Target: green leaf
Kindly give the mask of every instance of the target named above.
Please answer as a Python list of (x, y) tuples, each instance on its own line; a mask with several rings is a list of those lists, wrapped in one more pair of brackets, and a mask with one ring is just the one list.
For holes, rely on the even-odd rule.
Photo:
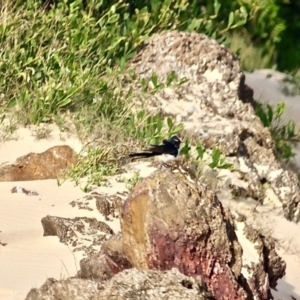
[(167, 79), (167, 86), (171, 86), (170, 85), (175, 79), (176, 81), (178, 77), (175, 71), (172, 71), (172, 72), (168, 74)]
[(125, 69), (126, 65), (126, 60), (124, 56), (122, 58), (121, 56), (120, 63), (120, 69), (122, 73)]
[(282, 116), (282, 115), (284, 112), (286, 108), (286, 104), (283, 102), (279, 102), (277, 105), (276, 110), (276, 114), (278, 117)]
[(4, 113), (0, 119), (0, 124), (2, 124), (3, 123), (6, 116)]
[(110, 16), (107, 21), (107, 24), (115, 24), (119, 19), (119, 15), (117, 14), (113, 14), (115, 15)]
[(11, 101), (10, 99), (7, 105), (7, 108), (11, 108), (15, 106), (17, 102), (16, 103), (16, 98), (12, 98)]
[(219, 13), (220, 7), (221, 9), (221, 3), (220, 5), (219, 1), (215, 0), (214, 3), (214, 13), (216, 17)]
[(122, 42), (127, 39), (125, 38), (127, 37), (120, 37), (114, 41), (106, 50), (108, 52), (112, 50), (115, 50), (120, 44)]
[(175, 134), (179, 133), (183, 130), (184, 126), (181, 122), (179, 125), (178, 123), (172, 131), (174, 135)]
[(171, 118), (169, 116), (167, 119), (167, 123), (169, 131), (171, 131), (173, 127), (174, 124)]
[(157, 115), (159, 116), (156, 116), (156, 132), (159, 133), (161, 132), (163, 124), (161, 116)]
[(228, 164), (223, 164), (216, 167), (219, 169), (232, 169), (233, 168), (233, 164), (227, 163)]
[(158, 78), (156, 74), (152, 74), (151, 79), (152, 83), (153, 83), (155, 89), (158, 85)]
[(233, 29), (237, 28), (246, 24), (246, 20), (241, 20), (237, 22), (232, 26), (229, 28)]
[(213, 162), (217, 162), (218, 164), (221, 155), (221, 151), (218, 149), (214, 147), (212, 151), (212, 158)]
[(241, 6), (240, 9), (241, 12), (245, 19), (246, 18), (248, 17), (248, 13), (246, 7), (245, 6)]
[(230, 12), (228, 22), (227, 29), (229, 29), (232, 25), (234, 23), (234, 19), (235, 17), (233, 12)]
[(66, 97), (62, 99), (58, 101), (57, 100), (56, 107), (60, 109), (65, 107), (71, 103), (73, 101), (69, 98), (71, 97)]
[(293, 138), (295, 135), (295, 124), (294, 122), (290, 120), (287, 125), (288, 131), (287, 133), (288, 137), (289, 138)]
[(189, 153), (191, 149), (190, 145), (189, 144), (189, 139), (186, 139), (185, 144), (180, 150), (180, 155), (182, 155), (186, 157), (187, 158), (189, 157)]
[(197, 142), (196, 150), (197, 152), (197, 159), (196, 157), (197, 161), (199, 159), (203, 160), (203, 157), (206, 150), (206, 148), (202, 146), (203, 145), (199, 142)]
[(211, 168), (213, 168), (217, 167), (218, 163), (214, 161), (210, 163), (209, 166)]

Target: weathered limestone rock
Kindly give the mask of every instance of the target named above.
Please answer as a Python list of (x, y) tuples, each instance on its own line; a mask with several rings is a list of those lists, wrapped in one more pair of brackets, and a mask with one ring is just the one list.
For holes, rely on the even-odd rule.
[(44, 236), (58, 236), (61, 242), (67, 244), (74, 250), (83, 250), (87, 253), (94, 253), (99, 251), (99, 247), (102, 243), (110, 238), (114, 231), (105, 223), (97, 220), (95, 218), (79, 217), (72, 219), (50, 216), (46, 216), (41, 220), (44, 231)]
[[(157, 172), (148, 178), (138, 183), (130, 197), (123, 205), (121, 221), (123, 237), (123, 244), (125, 255), (133, 266), (140, 269), (168, 270), (174, 267), (187, 276), (193, 276), (201, 275), (215, 299), (252, 299), (255, 294), (261, 295), (261, 299), (269, 299), (267, 294), (261, 293), (256, 285), (249, 285), (249, 281), (257, 279), (250, 277), (247, 282), (241, 273), (242, 265), (242, 249), (236, 237), (234, 223), (229, 211), (225, 210), (215, 195), (200, 184), (195, 184), (178, 177), (168, 170)], [(269, 263), (270, 259), (263, 259), (258, 264), (264, 263), (264, 269), (259, 268), (266, 283), (266, 291), (269, 292), (269, 277), (274, 273), (284, 276), (284, 268), (277, 273)]]
[(79, 209), (83, 209), (87, 210), (92, 211), (95, 204), (97, 208), (100, 213), (105, 219), (106, 221), (110, 221), (114, 219), (119, 219), (119, 214), (120, 208), (123, 202), (122, 198), (120, 196), (116, 195), (108, 195), (103, 193), (91, 192), (90, 194), (81, 199), (77, 199), (72, 201), (70, 204), (73, 207), (77, 206)]
[(99, 212), (103, 215), (104, 215), (106, 220), (109, 220), (111, 216), (111, 218), (119, 218), (119, 214), (120, 208), (123, 202), (123, 201), (120, 196), (114, 195), (110, 196), (93, 193), (90, 196), (96, 199), (96, 206)]
[(57, 281), (53, 279), (48, 279), (44, 285), (38, 289), (32, 289), (27, 296), (25, 300), (51, 300), (55, 299), (66, 300), (130, 300), (136, 299), (153, 300), (165, 300), (169, 299), (176, 300), (188, 299), (195, 300), (215, 300), (207, 290), (205, 284), (200, 276), (194, 278), (188, 277), (182, 274), (176, 269), (163, 272), (155, 271), (140, 271), (134, 268), (121, 272), (108, 281), (103, 281), (97, 282), (88, 280), (72, 278), (65, 280)]
[(25, 300), (52, 300), (56, 299), (65, 300), (89, 300), (94, 299), (98, 291), (98, 283), (94, 281), (74, 278), (69, 278), (65, 280), (58, 281), (50, 277), (39, 289), (35, 288), (31, 289), (27, 295)]
[(44, 152), (40, 153), (30, 153), (19, 158), (18, 158), (14, 164), (6, 165), (0, 167), (0, 181), (24, 181), (35, 180), (52, 179), (56, 179), (62, 170), (68, 169), (72, 166), (77, 162), (77, 155), (75, 151), (67, 145), (57, 146), (50, 148)]
[(120, 234), (112, 236), (108, 241), (103, 242), (101, 249), (99, 253), (89, 255), (89, 257), (81, 260), (80, 263), (80, 270), (78, 273), (78, 277), (83, 279), (106, 280), (112, 278), (116, 274), (126, 269), (132, 268), (132, 266), (126, 257), (124, 253), (123, 246), (123, 242), (122, 238)]
[[(284, 171), (281, 165), (274, 156), (274, 143), (268, 129), (263, 127), (252, 106), (253, 100), (253, 91), (245, 85), (245, 77), (240, 67), (237, 57), (222, 45), (202, 34), (178, 32), (174, 31), (152, 36), (148, 39), (127, 68), (135, 70), (138, 83), (132, 83), (136, 89), (140, 88), (139, 80), (144, 79), (149, 80), (149, 86), (153, 85), (150, 79), (153, 73), (157, 75), (159, 83), (166, 83), (167, 76), (173, 71), (177, 73), (178, 79), (187, 78), (187, 82), (179, 86), (171, 86), (162, 88), (155, 93), (142, 98), (143, 103), (137, 98), (136, 103), (143, 104), (149, 111), (173, 116), (178, 122), (182, 122), (185, 127), (184, 135), (201, 142), (207, 147), (217, 146), (224, 154), (228, 156), (238, 169), (242, 169), (240, 157), (248, 168), (249, 178), (257, 178), (262, 182), (267, 181), (274, 190), (282, 203), (284, 215), (289, 220), (300, 221), (300, 190), (297, 177), (293, 172)], [(257, 190), (257, 185), (250, 182), (249, 186)], [(256, 190), (248, 194), (259, 194)]]
[(262, 290), (267, 281), (267, 287), (276, 288), (278, 279), (282, 278), (285, 274), (285, 270), (286, 266), (285, 262), (276, 254), (275, 247), (275, 243), (271, 239), (264, 236), (256, 230), (247, 225), (245, 227), (245, 234), (248, 240), (257, 245), (256, 246), (257, 250), (261, 257), (260, 258), (261, 264), (257, 264), (254, 269), (254, 275), (251, 279), (249, 284), (256, 288), (255, 289), (261, 292), (261, 295), (258, 295), (260, 298), (265, 297), (264, 294), (267, 296), (268, 290)]

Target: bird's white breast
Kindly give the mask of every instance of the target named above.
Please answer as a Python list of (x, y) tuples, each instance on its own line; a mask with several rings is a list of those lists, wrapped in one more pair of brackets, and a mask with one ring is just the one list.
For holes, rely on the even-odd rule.
[(157, 158), (158, 160), (163, 162), (165, 163), (175, 160), (175, 156), (168, 154), (161, 154), (163, 155), (158, 155)]

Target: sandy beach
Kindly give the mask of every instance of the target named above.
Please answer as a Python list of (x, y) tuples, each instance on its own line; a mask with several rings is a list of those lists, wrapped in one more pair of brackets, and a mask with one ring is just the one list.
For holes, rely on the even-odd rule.
[[(75, 275), (79, 268), (79, 262), (85, 256), (82, 251), (73, 252), (68, 246), (60, 243), (58, 237), (54, 236), (43, 237), (43, 229), (40, 220), (47, 215), (69, 218), (80, 217), (86, 217), (95, 218), (100, 221), (104, 221), (103, 217), (96, 208), (92, 210), (82, 210), (76, 206), (72, 207), (69, 203), (74, 200), (83, 198), (86, 194), (71, 182), (66, 182), (59, 187), (56, 180), (39, 180), (37, 181), (13, 182), (0, 182), (0, 251), (1, 255), (0, 270), (0, 299), (7, 300), (19, 300), (24, 299), (31, 288), (41, 286), (47, 278), (52, 277), (56, 279), (60, 279)], [(299, 300), (300, 295), (300, 237), (300, 225), (285, 220), (280, 212), (280, 208), (269, 204), (257, 208), (257, 213), (251, 214), (254, 203), (237, 203), (232, 201), (223, 204), (233, 210), (245, 213), (250, 224), (264, 226), (265, 230), (270, 232), (271, 236), (279, 241), (278, 253), (287, 263), (286, 276), (279, 281), (277, 292), (273, 291), (274, 298), (291, 299), (291, 295)], [(75, 151), (79, 152), (82, 146), (78, 138), (74, 136), (63, 136), (54, 128), (49, 139), (36, 140), (32, 135), (32, 130), (21, 128), (16, 132), (18, 139), (4, 142), (0, 144), (0, 164), (13, 161), (17, 158), (30, 152), (42, 152), (55, 145), (70, 145)], [(125, 185), (112, 178), (109, 187), (97, 187), (97, 192), (111, 194), (126, 191)], [(28, 196), (23, 194), (11, 193), (11, 188), (19, 186), (38, 193), (38, 196)], [(147, 163), (141, 163), (135, 167), (142, 171), (140, 176), (144, 177), (152, 173), (154, 169), (148, 167)], [(105, 221), (116, 232), (120, 230), (120, 225), (118, 221)], [(247, 241), (243, 240), (240, 224), (237, 228), (237, 234), (242, 246), (247, 245)], [(244, 249), (244, 256), (245, 261), (253, 256), (251, 249)]]

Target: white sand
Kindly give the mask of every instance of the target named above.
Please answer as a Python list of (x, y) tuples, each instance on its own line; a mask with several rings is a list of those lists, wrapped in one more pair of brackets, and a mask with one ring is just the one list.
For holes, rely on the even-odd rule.
[[(66, 182), (59, 188), (54, 180), (46, 180), (42, 181), (12, 182), (0, 183), (0, 242), (8, 244), (4, 246), (0, 245), (0, 300), (23, 300), (32, 287), (40, 287), (49, 276), (58, 279), (74, 276), (79, 268), (79, 262), (83, 256), (82, 252), (73, 253), (67, 246), (59, 242), (58, 237), (43, 237), (43, 229), (40, 220), (47, 215), (69, 218), (80, 217), (91, 217), (103, 221), (102, 217), (96, 209), (92, 211), (78, 209), (69, 205), (73, 200), (80, 199), (87, 195), (78, 187), (74, 187), (74, 183)], [(247, 221), (265, 229), (272, 236), (280, 241), (279, 254), (287, 263), (287, 275), (279, 281), (277, 292), (273, 291), (273, 296), (284, 299), (291, 299), (291, 295), (299, 299), (300, 295), (300, 225), (289, 222), (278, 214), (279, 209), (275, 198), (270, 200), (269, 205), (257, 208), (257, 213), (253, 213), (254, 204), (232, 200), (226, 204), (232, 209), (241, 211), (247, 215)], [(29, 129), (22, 128), (17, 131), (18, 140), (8, 141), (0, 144), (0, 165), (5, 162), (12, 162), (17, 158), (30, 152), (42, 152), (55, 145), (70, 145), (75, 151), (79, 152), (82, 146), (79, 140), (75, 137), (68, 137), (64, 135), (65, 140), (61, 140), (59, 130), (55, 127), (50, 138), (36, 141)], [(125, 184), (118, 182), (115, 178), (111, 180), (112, 186), (97, 189), (97, 191), (112, 194), (126, 190)], [(23, 194), (10, 193), (13, 186), (19, 186), (39, 193), (39, 196), (27, 196)], [(140, 170), (142, 178), (149, 175), (155, 170), (146, 163), (134, 165), (136, 170)], [(248, 247), (243, 256), (244, 262), (251, 261), (256, 255), (254, 250)], [(113, 221), (108, 223), (114, 231), (119, 231), (119, 222)], [(245, 248), (249, 242), (239, 236), (240, 241)], [(242, 230), (242, 225), (237, 232), (240, 236)], [(223, 203), (224, 197), (220, 197)]]
[[(71, 207), (70, 202), (86, 195), (79, 187), (75, 187), (73, 183), (67, 182), (58, 188), (56, 180), (41, 180), (37, 181), (13, 182), (0, 182), (0, 242), (8, 244), (4, 246), (0, 245), (0, 300), (11, 299), (16, 300), (25, 298), (31, 287), (40, 287), (49, 276), (58, 279), (74, 276), (79, 268), (79, 263), (82, 258), (82, 252), (73, 253), (67, 246), (59, 242), (58, 237), (47, 236), (43, 238), (43, 229), (40, 220), (47, 215), (69, 218), (80, 217), (89, 217), (104, 221), (102, 217), (97, 210), (89, 211)], [(58, 130), (53, 130), (51, 139), (36, 141), (29, 130), (22, 128), (17, 131), (19, 138), (16, 142), (12, 140), (0, 144), (0, 165), (4, 162), (13, 161), (18, 157), (31, 152), (42, 152), (55, 145), (69, 145), (79, 153), (82, 143), (76, 138), (68, 138), (63, 142), (59, 137)], [(37, 192), (40, 196), (29, 196), (10, 192), (13, 186), (19, 186)], [(119, 224), (115, 222), (107, 222), (113, 230), (119, 231)]]

